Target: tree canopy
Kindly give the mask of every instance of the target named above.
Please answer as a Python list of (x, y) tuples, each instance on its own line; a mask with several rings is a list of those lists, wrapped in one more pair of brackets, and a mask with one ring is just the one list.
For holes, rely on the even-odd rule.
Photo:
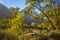
[[(12, 14), (13, 15), (10, 15), (8, 19), (4, 17), (0, 17), (0, 40), (60, 40), (60, 1), (58, 0), (26, 0), (26, 5), (29, 5), (22, 11), (24, 12), (19, 11), (20, 8), (16, 7), (17, 8), (11, 7), (9, 9)], [(33, 19), (35, 20), (34, 22), (33, 20), (29, 26), (25, 21), (25, 18), (26, 14), (30, 14), (27, 16), (29, 16)], [(42, 20), (41, 21), (43, 22), (39, 23), (39, 21), (38, 22), (38, 24), (36, 20)], [(39, 14), (32, 14), (36, 11), (36, 12)], [(43, 7), (42, 5), (43, 2)], [(28, 20), (30, 20), (31, 22), (31, 19)], [(35, 10), (39, 10), (37, 11)], [(27, 20), (29, 19), (26, 20), (28, 22)]]

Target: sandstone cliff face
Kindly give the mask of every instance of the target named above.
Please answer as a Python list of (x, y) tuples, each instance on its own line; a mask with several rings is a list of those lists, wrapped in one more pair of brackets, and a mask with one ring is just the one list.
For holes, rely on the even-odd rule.
[(2, 16), (8, 18), (11, 13), (7, 7), (0, 3), (0, 18)]

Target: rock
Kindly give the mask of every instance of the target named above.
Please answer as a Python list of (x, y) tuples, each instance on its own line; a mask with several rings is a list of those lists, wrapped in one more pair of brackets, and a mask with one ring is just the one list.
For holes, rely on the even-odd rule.
[(0, 18), (2, 16), (3, 17), (9, 18), (7, 17), (9, 17), (11, 13), (7, 7), (0, 3)]
[(32, 19), (30, 14), (28, 13), (26, 13), (24, 19), (25, 23), (29, 25), (33, 22), (37, 24), (41, 23), (45, 20), (44, 19), (40, 20), (34, 19)]
[[(4, 5), (0, 3), (0, 18), (1, 16), (4, 17), (9, 18), (9, 17), (11, 14), (10, 10), (5, 6)], [(25, 14), (25, 18), (24, 19), (25, 23), (30, 25), (32, 22), (35, 22), (36, 24), (44, 22), (42, 21), (44, 20), (40, 20), (32, 19), (29, 13), (29, 12)], [(26, 11), (24, 10), (20, 11), (22, 12)], [(35, 13), (37, 12), (33, 12), (33, 14)]]

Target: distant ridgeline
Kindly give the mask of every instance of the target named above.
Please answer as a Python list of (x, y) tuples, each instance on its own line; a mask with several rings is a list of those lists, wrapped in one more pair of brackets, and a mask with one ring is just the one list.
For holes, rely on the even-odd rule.
[(8, 18), (11, 13), (7, 7), (2, 4), (0, 4), (0, 18), (1, 16), (4, 17)]
[[(7, 7), (2, 4), (0, 4), (0, 18), (1, 16), (4, 17), (8, 18), (9, 16), (10, 14), (11, 16), (11, 13)], [(42, 20), (32, 19), (29, 13), (26, 13), (24, 19), (25, 23), (30, 25), (32, 22), (35, 22), (36, 24), (41, 23), (43, 22), (43, 18)], [(22, 12), (25, 10), (21, 11)], [(33, 13), (34, 13), (34, 12), (33, 11)]]
[[(24, 18), (25, 23), (29, 25), (33, 22), (37, 24), (41, 23), (45, 20), (42, 18), (41, 20), (33, 19), (32, 20), (31, 16), (29, 12), (26, 12)], [(33, 13), (32, 11), (32, 14), (36, 14), (38, 17), (38, 13), (34, 11)], [(20, 12), (25, 12), (25, 9), (24, 9)]]

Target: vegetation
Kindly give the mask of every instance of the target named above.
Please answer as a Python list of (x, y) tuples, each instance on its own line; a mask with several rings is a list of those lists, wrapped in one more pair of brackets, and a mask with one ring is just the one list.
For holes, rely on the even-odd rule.
[[(24, 12), (20, 12), (18, 7), (14, 8), (13, 7), (9, 8), (10, 11), (12, 12), (12, 15), (7, 19), (5, 17), (0, 17), (0, 40), (60, 40), (60, 3), (59, 0), (26, 0), (26, 4), (29, 5), (29, 6), (26, 7), (26, 9), (24, 10)], [(24, 22), (24, 17), (26, 13), (29, 12), (31, 14), (31, 17), (32, 19), (37, 19), (37, 20), (40, 20), (41, 19), (44, 18), (43, 20), (44, 20), (42, 23), (39, 23), (37, 24), (35, 22), (33, 22), (29, 25)], [(39, 15), (33, 14), (33, 13), (36, 9), (39, 10), (39, 11), (36, 12), (42, 12)], [(42, 3), (44, 3), (44, 6), (39, 5)], [(30, 5), (29, 4), (30, 4)]]

